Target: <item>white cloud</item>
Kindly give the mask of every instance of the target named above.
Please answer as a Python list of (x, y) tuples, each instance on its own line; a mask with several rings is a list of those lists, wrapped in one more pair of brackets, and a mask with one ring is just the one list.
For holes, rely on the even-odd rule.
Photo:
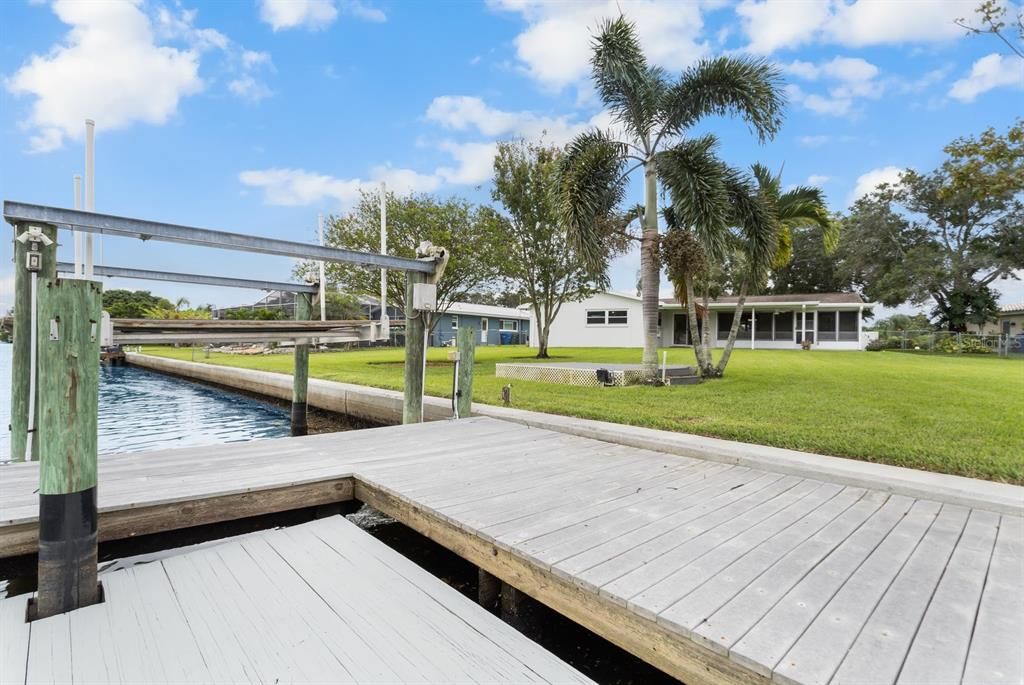
[(260, 19), (277, 31), (301, 27), (310, 30), (324, 29), (336, 20), (341, 11), (361, 20), (373, 22), (385, 22), (387, 17), (382, 10), (367, 5), (358, 0), (301, 0), (259, 0)]
[(825, 184), (832, 180), (831, 176), (815, 174), (811, 174), (807, 179), (806, 184), (812, 186), (820, 186)]
[(334, 22), (338, 15), (338, 11), (333, 0), (260, 0), (260, 19), (270, 25), (274, 31), (299, 27), (316, 30), (323, 28)]
[[(81, 139), (84, 118), (94, 118), (104, 130), (123, 128), (136, 122), (163, 124), (176, 114), (179, 101), (184, 97), (200, 92), (205, 85), (199, 75), (199, 48), (181, 49), (156, 44), (152, 21), (135, 3), (87, 3), (59, 0), (52, 7), (59, 20), (72, 27), (61, 43), (54, 46), (44, 55), (35, 55), (6, 81), (9, 92), (34, 98), (26, 124), (33, 132), (29, 139), (32, 151), (45, 152), (59, 148), (65, 138)], [(203, 40), (216, 41), (216, 36), (206, 33)]]
[(529, 139), (538, 139), (543, 137), (546, 142), (554, 144), (564, 144), (579, 133), (592, 127), (607, 128), (611, 125), (609, 116), (603, 112), (586, 121), (575, 121), (567, 116), (552, 117), (542, 116), (526, 111), (511, 112), (493, 108), (480, 98), (473, 96), (446, 96), (436, 97), (429, 105), (425, 114), (426, 119), (451, 130), (460, 131), (476, 131), (487, 137), (521, 137)]
[(269, 52), (249, 50), (215, 29), (196, 27), (195, 22), (198, 14), (196, 10), (181, 9), (176, 15), (165, 7), (160, 7), (156, 14), (157, 34), (165, 40), (182, 40), (200, 54), (215, 50), (223, 55), (224, 69), (229, 76), (228, 91), (246, 102), (255, 103), (272, 95), (271, 89), (257, 77), (260, 71), (275, 70)]
[(492, 142), (479, 143), (475, 142), (467, 143), (456, 143), (452, 141), (442, 141), (439, 147), (451, 154), (458, 164), (457, 168), (443, 167), (439, 168), (437, 172), (446, 182), (455, 184), (474, 185), (489, 181), (493, 176), (493, 167), (496, 150), (496, 143)]
[(889, 44), (914, 43), (929, 43), (954, 39), (963, 35), (963, 30), (954, 23), (955, 18), (971, 15), (977, 0), (907, 0), (887, 2), (882, 0), (815, 0), (743, 0), (736, 10), (749, 42), (746, 49), (754, 53), (769, 54), (781, 49), (791, 49), (807, 43), (830, 43), (854, 47)]
[(274, 168), (242, 171), (239, 175), (239, 180), (244, 186), (261, 189), (264, 202), (269, 205), (288, 206), (313, 206), (332, 201), (339, 206), (351, 205), (357, 200), (361, 191), (372, 191), (383, 179), (387, 184), (389, 189), (399, 194), (434, 191), (442, 184), (443, 180), (438, 174), (424, 175), (409, 169), (391, 167), (386, 165), (373, 168), (370, 179), (351, 178), (345, 179), (302, 169), (284, 168)]
[(829, 61), (818, 63), (795, 61), (783, 67), (785, 71), (801, 79), (814, 82), (821, 80), (830, 82), (830, 86), (825, 94), (808, 94), (799, 86), (791, 83), (787, 88), (787, 92), (792, 100), (818, 113), (839, 116), (844, 116), (854, 112), (854, 103), (856, 98), (879, 98), (885, 89), (885, 84), (878, 79), (880, 72), (877, 66), (861, 58), (836, 57)]
[(894, 185), (900, 183), (900, 175), (905, 169), (891, 165), (889, 166), (873, 169), (861, 175), (857, 179), (854, 189), (848, 199), (851, 204), (858, 199), (873, 192), (879, 184), (886, 183)]
[(248, 102), (253, 103), (257, 103), (273, 94), (270, 88), (250, 75), (245, 75), (229, 81), (228, 88), (231, 93)]
[(832, 137), (827, 135), (806, 135), (798, 137), (798, 143), (802, 146), (812, 148), (820, 147), (828, 143), (832, 140)]
[(997, 53), (992, 53), (975, 61), (968, 76), (955, 82), (950, 89), (948, 95), (962, 102), (971, 102), (979, 95), (995, 88), (1006, 87), (1020, 88), (1024, 87), (1024, 61), (1012, 56), (1004, 56)]
[(700, 4), (696, 2), (681, 3), (670, 0), (634, 0), (622, 9), (616, 0), (592, 0), (572, 2), (554, 2), (546, 0), (489, 0), (494, 9), (520, 14), (528, 26), (514, 40), (518, 58), (525, 72), (545, 87), (559, 89), (578, 82), (589, 74), (590, 42), (602, 19), (618, 16), (623, 10), (634, 23), (648, 58), (654, 63), (670, 69), (683, 69), (710, 51), (707, 41), (701, 39), (703, 24)]
[(249, 170), (239, 173), (239, 179), (244, 185), (262, 189), (264, 202), (271, 205), (295, 206), (316, 205), (327, 199), (333, 199), (342, 204), (352, 203), (358, 196), (360, 188), (364, 187), (365, 183), (357, 179), (341, 179), (300, 169), (278, 168), (260, 170)]

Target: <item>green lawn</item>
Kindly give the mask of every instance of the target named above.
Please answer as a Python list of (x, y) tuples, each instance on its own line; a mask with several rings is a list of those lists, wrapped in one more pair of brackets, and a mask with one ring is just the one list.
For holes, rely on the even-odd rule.
[[(513, 407), (745, 441), (1001, 481), (1024, 483), (1024, 362), (991, 357), (910, 355), (897, 352), (755, 351), (736, 350), (725, 378), (695, 386), (661, 387), (587, 388), (520, 381), (514, 382)], [(402, 349), (369, 349), (310, 355), (310, 373), (314, 377), (385, 388), (402, 389)], [(474, 401), (498, 405), (503, 380), (494, 377), (495, 361), (532, 359), (532, 351), (524, 347), (478, 347), (476, 360)], [(566, 361), (637, 362), (641, 353), (634, 349), (553, 349), (553, 358)], [(210, 363), (291, 373), (291, 355), (237, 356), (213, 353)], [(427, 393), (450, 396), (451, 368), (445, 348), (428, 351)], [(190, 349), (146, 348), (147, 352), (185, 359), (192, 357)], [(687, 349), (669, 349), (669, 364), (692, 362), (692, 352)]]

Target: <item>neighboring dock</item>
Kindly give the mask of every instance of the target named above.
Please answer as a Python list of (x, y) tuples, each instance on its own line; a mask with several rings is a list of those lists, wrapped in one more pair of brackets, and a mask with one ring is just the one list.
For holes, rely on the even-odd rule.
[[(506, 582), (688, 684), (739, 682), (841, 683), (1024, 683), (1024, 520), (1019, 515), (887, 492), (884, 480), (872, 488), (636, 448), (485, 418), (101, 458), (99, 462), (99, 539), (114, 539), (354, 498), (380, 509)], [(21, 463), (0, 468), (0, 555), (32, 552), (37, 535), (38, 463)], [(397, 627), (420, 619), (404, 607), (387, 619)], [(172, 585), (178, 561), (162, 564)], [(334, 576), (337, 586), (354, 581), (353, 572)], [(369, 553), (346, 541), (358, 557)]]

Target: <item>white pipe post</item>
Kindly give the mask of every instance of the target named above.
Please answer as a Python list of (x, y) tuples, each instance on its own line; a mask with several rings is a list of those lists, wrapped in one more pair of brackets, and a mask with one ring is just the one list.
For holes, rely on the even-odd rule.
[[(325, 274), (325, 263), (321, 260), (319, 263), (319, 289), (320, 311), (321, 321), (326, 321)], [(320, 246), (324, 246), (323, 218), (323, 214), (318, 214), (318, 233)]]
[[(85, 160), (85, 187), (84, 210), (91, 212), (95, 210), (94, 198), (95, 184), (95, 122), (91, 119), (86, 119)], [(93, 235), (89, 233), (85, 237), (84, 264), (84, 277), (89, 279), (94, 277)]]
[[(83, 237), (81, 231), (73, 230), (74, 256), (74, 277), (77, 278), (81, 276), (82, 272), (82, 261)], [(73, 176), (74, 196), (74, 207), (77, 211), (82, 209), (82, 176), (78, 174)]]
[(667, 350), (664, 350), (662, 358), (662, 383), (664, 384), (666, 383), (667, 369)]
[[(380, 323), (381, 337), (390, 341), (389, 320), (387, 312), (387, 269), (382, 268), (380, 275)], [(381, 180), (380, 187), (380, 254), (387, 254), (387, 225), (386, 202), (386, 182)], [(410, 307), (410, 303), (406, 303), (406, 307)]]
[(756, 309), (753, 305), (751, 308), (751, 350), (756, 349), (755, 340), (756, 342)]

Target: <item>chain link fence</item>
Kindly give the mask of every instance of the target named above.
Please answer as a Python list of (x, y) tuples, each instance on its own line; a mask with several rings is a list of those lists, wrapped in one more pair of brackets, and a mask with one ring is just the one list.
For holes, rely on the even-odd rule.
[(867, 345), (869, 351), (892, 350), (949, 354), (994, 354), (1000, 356), (1024, 355), (1024, 333), (1015, 335), (959, 333), (923, 329), (900, 331), (877, 331), (878, 338)]

